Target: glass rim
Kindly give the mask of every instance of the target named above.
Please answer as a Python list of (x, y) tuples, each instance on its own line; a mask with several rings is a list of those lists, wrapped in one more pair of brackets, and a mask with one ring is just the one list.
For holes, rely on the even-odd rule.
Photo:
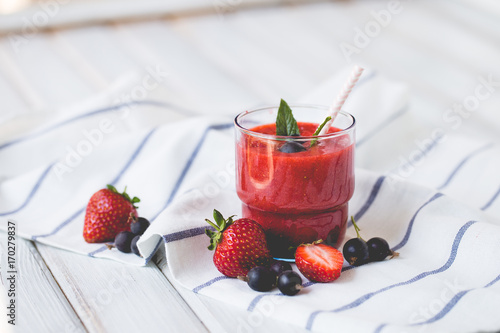
[[(352, 123), (346, 128), (336, 132), (315, 136), (281, 136), (256, 132), (244, 127), (239, 123), (239, 119), (247, 115), (257, 112), (272, 109), (277, 109), (280, 107), (275, 105), (273, 106), (266, 106), (251, 110), (247, 110), (240, 113), (234, 118), (234, 124), (237, 129), (246, 134), (256, 137), (275, 140), (286, 140), (307, 141), (317, 139), (321, 139), (332, 138), (348, 134), (354, 130), (356, 123), (355, 117), (351, 114), (343, 110), (339, 110), (339, 114), (346, 116), (352, 120)], [(329, 106), (313, 104), (289, 104), (289, 106), (293, 112), (293, 108), (308, 108), (328, 110)]]

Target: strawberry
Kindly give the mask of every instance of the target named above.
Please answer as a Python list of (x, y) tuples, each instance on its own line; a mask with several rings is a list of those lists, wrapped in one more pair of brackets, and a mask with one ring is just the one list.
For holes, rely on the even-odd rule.
[(310, 244), (303, 244), (298, 247), (295, 254), (295, 263), (300, 272), (309, 280), (319, 282), (330, 282), (335, 280), (340, 276), (344, 259), (342, 253), (333, 247), (318, 242)]
[(209, 250), (215, 250), (213, 261), (217, 269), (223, 274), (230, 277), (246, 276), (249, 270), (257, 266), (269, 264), (272, 258), (268, 249), (264, 231), (260, 224), (250, 219), (245, 218), (239, 219), (233, 222), (232, 216), (225, 220), (219, 211), (214, 210), (213, 214), (216, 224), (207, 219), (205, 220), (216, 229), (213, 231), (207, 228), (205, 231), (211, 240)]
[(130, 224), (133, 219), (137, 218), (137, 212), (134, 204), (140, 201), (136, 196), (132, 200), (126, 192), (126, 187), (123, 193), (119, 193), (112, 185), (107, 185), (107, 189), (102, 189), (92, 195), (87, 205), (84, 223), (83, 236), (86, 242), (91, 243), (96, 243), (110, 241), (114, 239), (117, 234), (123, 231), (130, 231)]

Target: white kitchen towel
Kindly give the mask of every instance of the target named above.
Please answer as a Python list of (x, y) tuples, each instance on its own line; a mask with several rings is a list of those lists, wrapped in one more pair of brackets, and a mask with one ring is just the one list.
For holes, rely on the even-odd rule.
[[(395, 332), (446, 331), (461, 332), (497, 330), (500, 326), (500, 319), (495, 314), (500, 302), (500, 201), (499, 149), (496, 138), (485, 136), (464, 136), (459, 132), (435, 132), (435, 126), (422, 122), (418, 111), (409, 101), (406, 86), (386, 79), (381, 74), (367, 72), (357, 86), (345, 108), (354, 114), (358, 122), (357, 161), (355, 193), (350, 205), (350, 212), (357, 220), (366, 239), (377, 235), (384, 238), (401, 254), (398, 258), (355, 268), (345, 265), (343, 275), (333, 283), (323, 284), (304, 281), (306, 288), (296, 297), (283, 297), (277, 290), (267, 293), (253, 292), (241, 281), (224, 277), (213, 266), (204, 229), (213, 209), (217, 207), (225, 216), (242, 213), (234, 186), (234, 139), (232, 117), (192, 117), (176, 121), (163, 115), (172, 109), (167, 104), (149, 100), (140, 101), (133, 104), (99, 108), (57, 119), (33, 131), (14, 135), (0, 142), (0, 208), (1, 228), (5, 231), (7, 220), (16, 220), (19, 236), (94, 257), (107, 258), (138, 265), (146, 264), (160, 245), (165, 244), (168, 265), (177, 280), (191, 290), (249, 310), (256, 322), (260, 316), (271, 316), (314, 331), (371, 332)], [(91, 195), (108, 183), (141, 198), (138, 213), (153, 222), (138, 245), (144, 258), (107, 249), (103, 244), (86, 244), (82, 237), (85, 207)], [(345, 76), (341, 73), (303, 101), (327, 104)], [(252, 329), (255, 322), (242, 323), (241, 331)], [(355, 236), (354, 229), (349, 227), (347, 238)]]

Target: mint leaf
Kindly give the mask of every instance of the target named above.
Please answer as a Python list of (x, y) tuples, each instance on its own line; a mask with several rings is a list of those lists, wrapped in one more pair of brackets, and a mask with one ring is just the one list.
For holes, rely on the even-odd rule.
[[(327, 122), (331, 120), (331, 118), (329, 115), (317, 129), (314, 133), (313, 136), (317, 136), (326, 124)], [(311, 147), (317, 143), (318, 138), (316, 138), (312, 140), (310, 146)]]
[(300, 132), (298, 127), (297, 122), (293, 116), (292, 111), (286, 102), (282, 98), (281, 100), (276, 120), (276, 135), (281, 136), (300, 136)]
[(314, 133), (313, 136), (317, 136), (326, 124), (327, 122), (331, 120), (331, 118), (329, 115), (317, 129)]

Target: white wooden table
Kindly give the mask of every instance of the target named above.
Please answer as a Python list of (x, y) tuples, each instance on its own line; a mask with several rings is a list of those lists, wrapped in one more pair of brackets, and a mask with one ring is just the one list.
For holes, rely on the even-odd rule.
[[(234, 115), (237, 110), (262, 104), (275, 103), (277, 99), (296, 100), (320, 84), (338, 70), (350, 65), (346, 50), (353, 52), (350, 59), (410, 85), (412, 102), (424, 111), (419, 115), (421, 121), (432, 122), (440, 119), (443, 110), (470, 93), (479, 75), (490, 75), (500, 79), (500, 18), (495, 2), (488, 8), (486, 0), (476, 7), (468, 1), (402, 1), (394, 8), (386, 1), (274, 2), (271, 6), (257, 0), (252, 4), (240, 1), (221, 1), (226, 7), (217, 7), (217, 1), (184, 10), (164, 8), (154, 19), (147, 19), (147, 9), (136, 21), (86, 24), (58, 29), (57, 24), (65, 24), (65, 17), (54, 18), (54, 26), (27, 35), (8, 22), (0, 39), (0, 120), (11, 133), (0, 133), (0, 142), (7, 134), (22, 133), (39, 125), (45, 117), (71, 111), (74, 106), (84, 107), (89, 99), (115, 91), (124, 80), (143, 77), (151, 66), (162, 65), (168, 76), (153, 94), (175, 102), (179, 109), (174, 119), (200, 114)], [(267, 314), (237, 309), (182, 288), (174, 282), (160, 252), (147, 267), (133, 267), (107, 260), (94, 259), (25, 240), (19, 240), (18, 327), (20, 332), (132, 332), (136, 330), (152, 332), (301, 332), (301, 328), (277, 321)], [(378, 23), (372, 11), (390, 13)], [(498, 105), (499, 94), (487, 101), (487, 106)], [(1, 233), (0, 244), (5, 248), (5, 234)], [(364, 40), (359, 31), (365, 31)], [(131, 13), (125, 10), (124, 18)]]

